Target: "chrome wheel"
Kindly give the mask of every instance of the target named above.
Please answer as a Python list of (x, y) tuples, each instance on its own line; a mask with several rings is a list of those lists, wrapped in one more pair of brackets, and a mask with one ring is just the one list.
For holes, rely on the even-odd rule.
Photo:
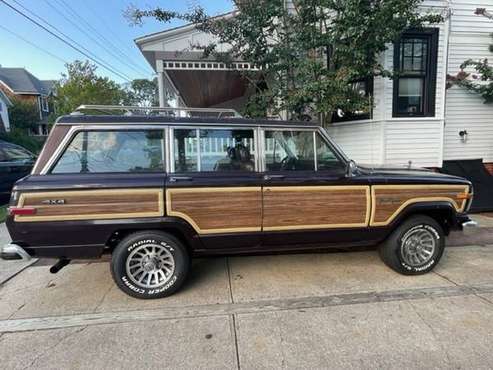
[(133, 283), (143, 288), (158, 288), (166, 284), (173, 275), (175, 268), (175, 262), (173, 256), (168, 248), (160, 244), (153, 244), (144, 244), (134, 249), (127, 258), (126, 265), (126, 273)]
[(406, 233), (402, 239), (401, 244), (401, 255), (405, 263), (413, 267), (418, 267), (426, 264), (432, 259), (435, 253), (437, 241), (433, 233), (427, 229), (419, 228)]

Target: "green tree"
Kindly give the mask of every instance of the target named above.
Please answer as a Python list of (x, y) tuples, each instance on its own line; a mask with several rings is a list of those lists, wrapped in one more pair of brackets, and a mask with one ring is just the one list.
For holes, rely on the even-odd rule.
[[(293, 0), (293, 9), (287, 9), (285, 0), (246, 0), (237, 2), (240, 11), (229, 17), (211, 17), (199, 6), (188, 12), (182, 13), (159, 8), (147, 10), (142, 10), (131, 7), (127, 9), (126, 16), (134, 23), (140, 23), (148, 16), (164, 22), (169, 22), (176, 19), (194, 23), (199, 30), (215, 35), (217, 42), (207, 45), (192, 45), (203, 50), (205, 56), (213, 55), (223, 61), (242, 60), (254, 64), (260, 72), (243, 72), (245, 77), (252, 85), (255, 92), (247, 105), (246, 114), (254, 116), (287, 111), (291, 117), (299, 118), (322, 115), (328, 122), (337, 108), (349, 112), (369, 110), (372, 103), (354, 88), (354, 82), (375, 76), (393, 77), (393, 71), (386, 70), (380, 61), (379, 55), (407, 29), (441, 21), (441, 14), (420, 14), (418, 8), (423, 0)], [(217, 46), (222, 43), (231, 44), (231, 51), (219, 54)]]
[[(101, 77), (96, 74), (97, 66), (87, 61), (76, 61), (66, 65), (67, 71), (62, 77), (55, 87), (56, 91), (55, 105), (56, 116), (68, 114), (75, 110), (79, 105), (86, 104), (109, 105), (128, 104), (130, 97), (128, 91), (118, 84), (107, 77)], [(52, 115), (51, 121), (54, 121), (55, 115)]]
[(132, 105), (136, 105), (142, 107), (151, 107), (159, 105), (158, 96), (158, 85), (157, 80), (155, 77), (153, 80), (143, 79), (136, 79), (131, 82), (128, 87), (128, 90), (131, 102)]
[(37, 125), (40, 120), (40, 116), (39, 111), (37, 106), (34, 102), (27, 100), (23, 100), (16, 98), (11, 99), (13, 105), (9, 109), (10, 123), (12, 130), (18, 130), (23, 131), (27, 134), (30, 129), (34, 129)]

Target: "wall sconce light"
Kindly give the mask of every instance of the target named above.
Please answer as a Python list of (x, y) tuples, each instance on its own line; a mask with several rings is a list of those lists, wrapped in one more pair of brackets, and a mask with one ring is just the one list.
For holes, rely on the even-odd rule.
[(459, 137), (460, 135), (461, 140), (463, 143), (467, 142), (468, 134), (467, 130), (463, 130), (459, 132)]

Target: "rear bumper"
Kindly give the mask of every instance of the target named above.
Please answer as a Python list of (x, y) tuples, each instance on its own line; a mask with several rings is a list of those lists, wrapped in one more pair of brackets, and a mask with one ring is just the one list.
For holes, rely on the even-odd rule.
[(32, 257), (23, 248), (16, 244), (11, 243), (1, 247), (0, 253), (0, 257), (5, 260), (10, 260), (21, 259), (25, 261), (29, 261)]

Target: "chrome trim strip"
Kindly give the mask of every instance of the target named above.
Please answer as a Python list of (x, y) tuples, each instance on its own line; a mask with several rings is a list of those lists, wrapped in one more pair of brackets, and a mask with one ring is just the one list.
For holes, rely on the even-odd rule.
[(229, 127), (233, 129), (244, 127), (249, 129), (257, 127), (272, 128), (283, 128), (287, 130), (298, 129), (318, 129), (321, 127), (317, 125), (308, 125), (292, 123), (281, 121), (276, 121), (260, 123), (253, 121), (250, 123), (240, 122), (242, 123), (220, 122), (208, 122), (206, 123), (198, 121), (194, 122), (167, 121), (159, 122), (144, 122), (140, 121), (128, 122), (118, 122), (117, 117), (115, 117), (114, 122), (57, 122), (56, 125), (81, 126), (95, 126), (93, 125), (102, 126), (117, 125), (121, 128), (122, 125), (137, 126), (151, 125), (170, 126), (174, 126), (178, 128), (184, 128), (188, 126), (206, 126)]

